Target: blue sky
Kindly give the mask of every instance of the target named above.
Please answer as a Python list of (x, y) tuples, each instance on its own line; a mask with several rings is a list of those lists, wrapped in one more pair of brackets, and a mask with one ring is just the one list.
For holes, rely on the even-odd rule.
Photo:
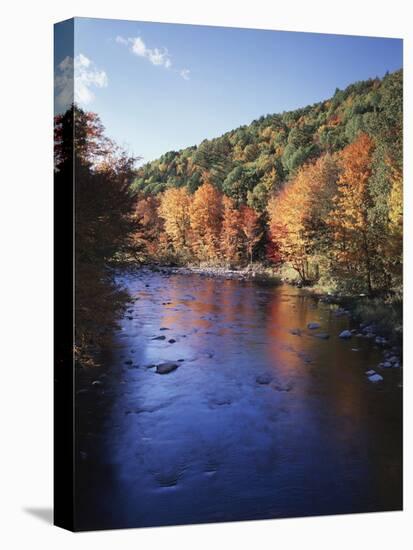
[(142, 156), (145, 161), (153, 160), (165, 152), (200, 143), (204, 138), (212, 138), (266, 114), (295, 109), (330, 97), (337, 87), (342, 88), (355, 81), (383, 75), (402, 67), (402, 40), (394, 39), (273, 31), (77, 18), (75, 22), (75, 37), (74, 52), (70, 52), (64, 42), (55, 49), (55, 68), (58, 79), (57, 99), (64, 105), (62, 90), (74, 54), (76, 78), (75, 92), (77, 101), (86, 109), (97, 112), (106, 128), (107, 134), (132, 154)]

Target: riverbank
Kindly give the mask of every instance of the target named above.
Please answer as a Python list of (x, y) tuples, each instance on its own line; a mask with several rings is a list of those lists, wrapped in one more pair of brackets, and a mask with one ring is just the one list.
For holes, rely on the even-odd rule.
[(265, 281), (274, 284), (280, 284), (284, 281), (274, 273), (272, 269), (259, 266), (251, 266), (240, 269), (234, 269), (222, 267), (208, 266), (188, 266), (186, 267), (154, 267), (151, 269), (178, 274), (196, 274), (207, 277), (214, 277), (239, 280), (248, 280)]

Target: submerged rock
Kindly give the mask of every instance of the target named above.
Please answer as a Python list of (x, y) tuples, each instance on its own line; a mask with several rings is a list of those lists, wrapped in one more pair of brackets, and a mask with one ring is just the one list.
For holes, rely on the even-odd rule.
[(168, 340), (168, 342), (172, 344), (176, 342), (176, 340), (171, 338), (171, 339)]
[(295, 328), (290, 330), (290, 334), (298, 336), (301, 336), (301, 330), (297, 328)]
[(257, 376), (256, 379), (257, 384), (263, 385), (267, 385), (270, 384), (273, 379), (273, 377), (268, 373), (264, 373), (262, 374)]
[(310, 322), (309, 324), (308, 322), (307, 328), (311, 330), (314, 330), (320, 328), (320, 324), (316, 322)]
[(159, 336), (157, 336), (152, 338), (152, 340), (164, 340), (167, 338), (163, 335)]
[(345, 339), (350, 339), (352, 336), (352, 334), (350, 330), (343, 330), (339, 335), (340, 338)]
[(361, 328), (363, 333), (369, 335), (371, 337), (375, 336), (375, 326), (374, 324), (370, 325), (367, 325), (361, 324), (360, 327)]
[(283, 392), (290, 392), (292, 388), (293, 387), (291, 383), (281, 384), (283, 383), (278, 383), (273, 386), (276, 391)]
[(371, 374), (373, 375), (368, 376), (368, 380), (371, 382), (376, 383), (382, 381), (383, 381), (383, 377), (377, 373)]
[(388, 343), (387, 342), (386, 338), (378, 336), (376, 336), (375, 341), (376, 344), (379, 345), (384, 346)]
[(160, 364), (156, 365), (156, 372), (159, 374), (167, 374), (177, 369), (178, 368), (178, 364), (174, 362), (167, 362)]
[(222, 396), (212, 398), (209, 402), (209, 406), (211, 407), (218, 406), (230, 405), (232, 404), (232, 400), (228, 397)]
[(329, 334), (320, 332), (321, 333), (318, 333), (314, 334), (314, 337), (318, 337), (317, 338), (326, 340), (330, 338), (330, 336)]

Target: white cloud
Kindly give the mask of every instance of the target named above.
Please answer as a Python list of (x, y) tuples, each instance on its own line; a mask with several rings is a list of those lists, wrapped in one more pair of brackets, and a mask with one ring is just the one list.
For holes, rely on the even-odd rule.
[(121, 36), (117, 36), (115, 40), (120, 44), (129, 46), (129, 50), (135, 55), (146, 59), (155, 66), (162, 66), (168, 69), (172, 66), (171, 56), (166, 48), (148, 48), (142, 38), (140, 37), (125, 38)]
[(128, 40), (124, 38), (123, 37), (118, 35), (115, 40), (116, 40), (116, 42), (121, 44), (126, 45), (128, 44)]
[(125, 39), (119, 35), (116, 39), (117, 42), (125, 45), (129, 44), (130, 50), (134, 55), (148, 59), (153, 65), (158, 66), (163, 66), (166, 68), (170, 68), (172, 64), (170, 54), (166, 48), (158, 49), (160, 48), (148, 48), (145, 43), (141, 37), (137, 37)]
[(190, 70), (188, 69), (182, 69), (180, 72), (180, 76), (185, 80), (190, 80)]
[(74, 59), (68, 55), (58, 66), (55, 76), (56, 100), (59, 107), (66, 110), (74, 101), (80, 104), (86, 105), (92, 102), (96, 98), (91, 88), (102, 88), (108, 86), (108, 79), (105, 71), (99, 70), (91, 60), (84, 55), (80, 53)]

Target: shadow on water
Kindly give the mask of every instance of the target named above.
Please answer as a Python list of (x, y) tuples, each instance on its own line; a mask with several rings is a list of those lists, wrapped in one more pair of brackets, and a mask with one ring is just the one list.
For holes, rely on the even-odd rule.
[[(143, 526), (394, 510), (402, 507), (401, 435), (402, 431), (400, 369), (387, 369), (380, 384), (369, 383), (364, 371), (378, 366), (383, 354), (369, 338), (352, 338), (346, 342), (337, 337), (343, 329), (352, 327), (349, 317), (336, 315), (334, 307), (318, 302), (300, 290), (286, 286), (270, 287), (250, 282), (207, 278), (197, 275), (170, 275), (144, 272), (118, 277), (132, 299), (100, 362), (102, 367), (83, 370), (78, 381), (76, 399), (78, 414), (77, 463), (78, 478), (76, 487), (78, 523), (81, 529)], [(176, 363), (178, 368), (166, 375), (157, 374), (153, 365), (167, 361)], [(317, 331), (306, 328), (311, 321), (321, 324)]]
[(76, 348), (80, 364), (92, 364), (97, 360), (96, 350), (111, 347), (113, 334), (118, 325), (118, 321), (130, 296), (125, 288), (121, 288), (115, 283), (113, 273), (106, 268), (90, 263), (77, 262), (76, 267), (75, 315), (76, 319)]

